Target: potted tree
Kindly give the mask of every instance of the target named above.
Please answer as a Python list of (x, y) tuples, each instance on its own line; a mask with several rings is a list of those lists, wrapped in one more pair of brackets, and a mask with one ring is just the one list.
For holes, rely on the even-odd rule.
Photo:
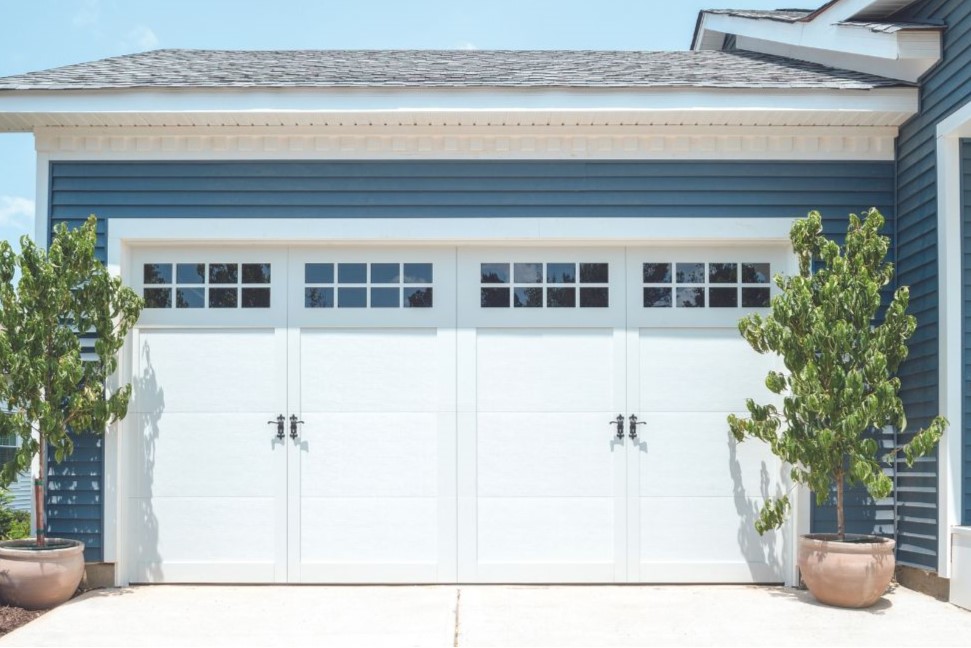
[[(111, 391), (107, 383), (117, 366), (117, 355), (142, 308), (142, 300), (95, 259), (96, 219), (93, 215), (79, 228), (70, 231), (64, 224), (57, 227), (48, 251), (39, 248), (26, 236), (21, 239), (21, 251), (17, 254), (6, 240), (0, 246), (0, 434), (16, 436), (20, 444), (14, 457), (0, 469), (0, 484), (5, 486), (27, 469), (33, 470), (36, 517), (36, 538), (0, 542), (0, 598), (11, 604), (30, 609), (51, 607), (71, 598), (83, 575), (83, 544), (79, 541), (46, 537), (45, 493), (49, 450), (58, 463), (73, 452), (73, 434), (98, 433), (126, 415), (131, 389), (128, 384)], [(93, 341), (93, 352), (82, 353), (82, 337)]]
[[(870, 607), (885, 592), (894, 572), (894, 540), (873, 536), (846, 534), (844, 495), (847, 486), (861, 483), (873, 498), (885, 498), (892, 492), (892, 481), (882, 468), (874, 433), (892, 425), (902, 432), (907, 425), (896, 372), (907, 355), (907, 341), (916, 329), (916, 319), (906, 313), (910, 296), (907, 286), (896, 289), (880, 320), (881, 291), (892, 280), (894, 269), (886, 260), (890, 240), (879, 233), (885, 220), (876, 209), (870, 209), (863, 220), (852, 214), (843, 246), (823, 236), (821, 215), (815, 211), (793, 225), (790, 236), (800, 266), (797, 276), (774, 278), (781, 292), (773, 298), (769, 316), (750, 315), (739, 321), (739, 331), (757, 353), (778, 353), (787, 370), (769, 372), (765, 383), (770, 391), (782, 397), (783, 407), (746, 401), (749, 417), (728, 416), (729, 427), (737, 442), (751, 436), (769, 444), (773, 453), (789, 465), (793, 483), (807, 485), (822, 505), (835, 490), (837, 533), (800, 536), (798, 562), (802, 577), (811, 593), (821, 602), (847, 607)], [(886, 463), (903, 451), (908, 465), (934, 449), (948, 423), (938, 416), (907, 443), (882, 457)], [(759, 534), (782, 525), (791, 506), (787, 495), (764, 502), (755, 526)]]

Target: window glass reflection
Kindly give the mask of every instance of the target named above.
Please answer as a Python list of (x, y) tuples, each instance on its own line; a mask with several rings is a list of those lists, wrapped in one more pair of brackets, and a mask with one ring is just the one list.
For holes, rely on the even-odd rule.
[(480, 288), (480, 306), (484, 308), (508, 308), (510, 305), (510, 288)]
[(205, 264), (189, 264), (181, 263), (176, 265), (176, 279), (178, 284), (201, 284), (205, 283)]
[(676, 302), (678, 307), (689, 308), (699, 308), (705, 306), (705, 292), (704, 288), (692, 288), (688, 287), (684, 288), (680, 287), (676, 289)]
[(709, 288), (709, 307), (731, 307), (733, 308), (738, 306), (738, 295), (737, 288), (733, 287), (729, 288)]
[(605, 263), (580, 263), (580, 283), (609, 283), (609, 264)]
[(143, 282), (146, 284), (172, 284), (172, 264), (162, 264), (152, 263), (150, 264), (144, 264), (143, 271)]
[(605, 308), (609, 307), (609, 289), (600, 287), (596, 288), (584, 287), (580, 287), (580, 308)]
[(709, 263), (709, 281), (712, 283), (737, 283), (738, 278), (737, 269), (737, 264), (733, 263)]
[(176, 308), (203, 308), (205, 304), (205, 288), (178, 288), (176, 291)]
[(307, 263), (305, 266), (305, 283), (334, 283), (334, 264), (330, 263)]
[(421, 308), (431, 308), (433, 305), (433, 288), (430, 287), (426, 288), (403, 288), (403, 303), (404, 307)]
[(400, 289), (396, 288), (370, 288), (371, 300), (370, 304), (372, 308), (398, 308), (400, 304)]
[(742, 282), (746, 283), (765, 284), (770, 282), (770, 263), (744, 263), (742, 266)]
[(400, 283), (400, 265), (396, 263), (371, 263), (371, 283), (379, 284), (396, 283)]
[(514, 283), (542, 283), (543, 279), (543, 264), (539, 263), (514, 263)]
[(433, 283), (433, 264), (429, 263), (404, 263), (404, 283), (425, 283), (429, 284)]
[(548, 263), (546, 266), (546, 282), (553, 284), (576, 283), (576, 264), (572, 263)]
[(333, 288), (313, 288), (309, 287), (305, 289), (305, 308), (330, 308), (334, 307), (334, 295)]
[(643, 272), (643, 283), (670, 283), (672, 278), (671, 273), (671, 263), (644, 263), (642, 268)]
[(342, 287), (338, 289), (338, 308), (365, 308), (367, 305), (367, 290), (364, 288), (346, 288)]
[(672, 307), (672, 288), (666, 288), (644, 287), (643, 292), (643, 306), (649, 308), (668, 307)]
[(554, 308), (571, 308), (576, 306), (576, 288), (547, 288), (547, 306)]
[(367, 283), (367, 264), (363, 263), (340, 263), (338, 266), (338, 282), (348, 284), (360, 284)]
[(271, 280), (271, 269), (270, 264), (264, 263), (244, 263), (242, 266), (242, 283), (247, 284), (268, 284)]
[(480, 269), (481, 283), (509, 283), (509, 263), (482, 263)]
[(270, 288), (241, 288), (242, 293), (241, 298), (243, 308), (270, 308)]
[(752, 288), (742, 287), (742, 307), (761, 308), (770, 307), (770, 288)]
[(238, 282), (238, 264), (214, 263), (209, 265), (209, 283), (214, 284), (233, 284)]
[(143, 293), (146, 308), (171, 308), (172, 301), (171, 296), (172, 290), (169, 288), (144, 288)]
[(237, 288), (209, 288), (209, 308), (237, 308)]
[(677, 283), (705, 283), (705, 263), (676, 263), (676, 279)]
[(515, 307), (524, 307), (531, 308), (542, 307), (543, 303), (543, 289), (536, 287), (516, 287), (513, 297), (513, 303)]

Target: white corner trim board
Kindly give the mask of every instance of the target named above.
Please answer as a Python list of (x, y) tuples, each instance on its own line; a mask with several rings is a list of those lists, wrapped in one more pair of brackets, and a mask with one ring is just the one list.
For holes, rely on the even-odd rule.
[(968, 103), (937, 126), (937, 167), (939, 314), (939, 394), (941, 413), (951, 422), (939, 449), (939, 554), (938, 574), (945, 578), (951, 578), (951, 529), (961, 523), (963, 410), (962, 405), (962, 306), (966, 297), (963, 293), (962, 236), (961, 138), (971, 136), (971, 103)]
[(235, 159), (403, 159), (704, 159), (893, 160), (895, 127), (686, 127), (589, 125), (585, 126), (531, 126), (407, 127), (357, 126), (291, 129), (245, 127), (219, 128), (40, 129), (36, 136), (36, 150), (55, 159), (88, 159), (94, 154), (100, 159)]

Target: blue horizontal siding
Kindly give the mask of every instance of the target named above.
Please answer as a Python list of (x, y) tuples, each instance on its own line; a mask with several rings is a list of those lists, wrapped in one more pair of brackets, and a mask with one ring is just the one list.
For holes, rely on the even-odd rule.
[[(900, 443), (909, 441), (915, 431), (927, 425), (939, 412), (938, 381), (938, 331), (937, 210), (936, 125), (971, 98), (971, 3), (964, 0), (921, 0), (893, 18), (902, 21), (940, 21), (946, 24), (942, 62), (921, 79), (919, 113), (901, 128), (897, 145), (898, 174), (897, 253), (898, 284), (911, 286), (911, 313), (917, 317), (918, 326), (910, 346), (910, 356), (901, 368), (902, 394), (910, 425), (900, 437)], [(898, 558), (901, 563), (936, 570), (938, 566), (938, 458), (935, 452), (909, 469), (901, 459), (898, 463), (897, 532)], [(963, 381), (967, 385), (969, 373)]]
[[(99, 252), (103, 258), (105, 234), (113, 218), (290, 218), (569, 217), (800, 218), (813, 208), (823, 211), (825, 233), (838, 238), (845, 234), (847, 214), (876, 206), (888, 217), (887, 233), (894, 231), (894, 164), (887, 162), (671, 161), (283, 161), (122, 162), (77, 161), (51, 163), (50, 219), (53, 224), (64, 222), (76, 227), (92, 212), (99, 217)], [(86, 537), (98, 549), (89, 555), (100, 557), (100, 523), (102, 471), (99, 445), (95, 461), (91, 446), (79, 446), (77, 453), (51, 476), (60, 490), (52, 492), (51, 523), (71, 537)], [(875, 503), (856, 491), (848, 513), (852, 531), (864, 533), (891, 533), (886, 517), (893, 504)], [(819, 507), (812, 517), (819, 530), (830, 529), (831, 507)]]

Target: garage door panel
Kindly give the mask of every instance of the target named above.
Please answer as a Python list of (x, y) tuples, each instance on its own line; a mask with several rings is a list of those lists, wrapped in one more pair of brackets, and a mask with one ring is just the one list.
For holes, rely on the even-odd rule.
[(478, 412), (571, 412), (598, 411), (613, 400), (617, 377), (614, 360), (614, 333), (612, 329), (480, 329), (476, 338)]
[[(538, 564), (545, 563), (579, 564), (588, 563), (615, 563), (614, 535), (615, 511), (613, 497), (525, 497), (509, 498), (483, 497), (478, 500), (478, 522), (477, 543), (479, 564), (502, 563)], [(564, 569), (564, 578), (569, 580), (569, 569)]]
[(358, 497), (336, 498), (303, 497), (301, 501), (301, 559), (305, 564), (322, 563), (367, 564), (421, 564), (436, 565), (439, 559), (438, 534), (438, 500), (434, 497)]
[(363, 330), (307, 329), (301, 333), (301, 407), (304, 412), (320, 411), (339, 412), (435, 412), (444, 405), (441, 390), (442, 362), (454, 361), (444, 348), (436, 329), (385, 329)]
[(281, 461), (285, 461), (286, 447), (273, 436), (273, 430), (265, 422), (275, 415), (265, 412), (260, 414), (218, 413), (165, 413), (152, 422), (142, 421), (137, 414), (132, 416), (142, 427), (141, 431), (131, 430), (134, 483), (132, 495), (144, 497), (157, 496), (261, 497), (273, 495)]
[(524, 496), (591, 496), (610, 497), (614, 493), (617, 464), (613, 454), (624, 450), (609, 433), (606, 422), (616, 415), (606, 411), (597, 413), (558, 414), (496, 413), (479, 414), (477, 422), (477, 449), (478, 493), (483, 497)]
[(138, 562), (214, 563), (260, 563), (272, 566), (276, 544), (276, 503), (272, 497), (238, 497), (230, 498), (197, 496), (190, 497), (131, 498), (132, 514), (140, 520), (145, 531), (141, 538), (132, 544), (135, 558)]
[(753, 496), (775, 496), (783, 493), (783, 475), (779, 462), (772, 454), (767, 444), (753, 441), (738, 443), (731, 437), (724, 413), (678, 413), (674, 414), (650, 414), (643, 417), (646, 424), (642, 429), (638, 454), (639, 494), (643, 496), (659, 496), (672, 493), (684, 496), (713, 496), (741, 493)]
[(276, 331), (272, 329), (217, 329), (209, 330), (176, 329), (141, 331), (137, 374), (133, 378), (133, 398), (131, 412), (153, 414), (181, 412), (255, 412), (276, 411), (281, 409), (278, 368), (284, 348)]
[(640, 530), (641, 580), (651, 580), (650, 565), (654, 563), (683, 565), (689, 567), (693, 564), (751, 564), (752, 568), (740, 572), (740, 582), (755, 581), (754, 574), (764, 574), (767, 565), (775, 575), (774, 581), (782, 581), (783, 538), (780, 532), (772, 532), (760, 537), (754, 528), (755, 513), (764, 501), (760, 497), (649, 497), (640, 499), (640, 515), (643, 522)]
[(404, 413), (331, 414), (304, 413), (301, 437), (301, 494), (305, 497), (374, 497), (379, 496), (402, 497), (435, 497), (438, 492), (439, 465), (438, 442), (442, 415), (431, 413), (424, 414)]
[(754, 352), (736, 329), (700, 329), (641, 329), (638, 359), (640, 374), (639, 400), (641, 410), (660, 412), (728, 412), (743, 409), (747, 398), (755, 398), (757, 402), (766, 402), (776, 397), (764, 387), (766, 373), (779, 365), (775, 355), (760, 355)]

